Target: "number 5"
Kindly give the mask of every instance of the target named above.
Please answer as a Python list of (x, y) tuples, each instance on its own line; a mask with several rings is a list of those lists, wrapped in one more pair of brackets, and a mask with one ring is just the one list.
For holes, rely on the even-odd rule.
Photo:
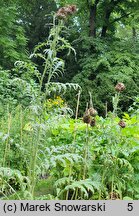
[(127, 209), (128, 211), (132, 211), (133, 209), (133, 203), (128, 203)]

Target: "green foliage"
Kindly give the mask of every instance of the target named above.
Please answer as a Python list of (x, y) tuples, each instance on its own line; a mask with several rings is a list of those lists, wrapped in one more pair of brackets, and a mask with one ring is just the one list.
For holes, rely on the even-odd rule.
[[(24, 42), (22, 37), (17, 37), (17, 41), (12, 37), (17, 31), (16, 26), (28, 26), (31, 22), (31, 27), (28, 29), (34, 28), (32, 17), (27, 17), (27, 14), (19, 20), (17, 16), (15, 7), (11, 6), (11, 1), (8, 1), (8, 8), (2, 0), (3, 16), (1, 20), (5, 22), (3, 17), (7, 15), (6, 22), (2, 24), (4, 34), (1, 38), (5, 41), (6, 37), (10, 38), (10, 42), (5, 42), (10, 50), (5, 50), (7, 56), (11, 54), (10, 64), (6, 66), (4, 54), (1, 54), (3, 70), (1, 67), (0, 76), (0, 94), (1, 98), (0, 109), (0, 192), (1, 199), (36, 199), (43, 200), (54, 199), (79, 200), (84, 199), (88, 200), (99, 199), (139, 199), (139, 193), (139, 123), (138, 76), (138, 42), (128, 37), (124, 41), (121, 37), (122, 33), (117, 34), (118, 40), (113, 35), (111, 39), (105, 36), (116, 33), (116, 25), (114, 19), (118, 19), (118, 16), (125, 12), (125, 8), (133, 14), (133, 8), (129, 9), (130, 2), (126, 1), (127, 5), (122, 1), (112, 1), (105, 4), (102, 1), (98, 6), (97, 18), (102, 18), (96, 21), (96, 38), (86, 36), (90, 27), (87, 27), (90, 5), (94, 6), (97, 1), (89, 1), (88, 6), (77, 1), (79, 8), (78, 15), (72, 20), (56, 20), (55, 14), (48, 38), (42, 43), (38, 44), (35, 48), (34, 53), (30, 56), (36, 57), (39, 62), (38, 67), (29, 60), (23, 61), (23, 56), (17, 55), (11, 49), (10, 45), (23, 53), (17, 46), (16, 42)], [(87, 112), (88, 105), (94, 106), (102, 115), (105, 112), (106, 117), (96, 116), (92, 118), (96, 124), (85, 123), (77, 117), (82, 114), (86, 107)], [(68, 22), (74, 23), (72, 31), (78, 30), (76, 34), (81, 36), (73, 43), (76, 49), (76, 52), (67, 39), (66, 33)], [(26, 7), (25, 0), (21, 2), (30, 14), (34, 11), (37, 3), (37, 10), (45, 12), (45, 2), (43, 2), (41, 7), (37, 0), (31, 6), (29, 1)], [(126, 85), (126, 90), (120, 93), (115, 94), (114, 86), (118, 82), (122, 82)], [(64, 77), (65, 83), (58, 82), (58, 77), (62, 75), (65, 71), (73, 70), (70, 75)], [(74, 112), (68, 107), (69, 101), (69, 97), (76, 110), (75, 119), (71, 118)], [(72, 50), (73, 56), (65, 64), (65, 60)], [(73, 57), (77, 52), (77, 61), (74, 68)], [(107, 9), (111, 10), (109, 19), (106, 21)], [(14, 69), (11, 68), (11, 62), (17, 60)], [(60, 4), (69, 3), (73, 3), (73, 1), (63, 0)], [(129, 113), (120, 111), (127, 110), (132, 101), (134, 101), (133, 105), (129, 107)], [(104, 40), (99, 38), (105, 28)], [(66, 80), (66, 77), (73, 77), (72, 82)], [(19, 6), (18, 10), (20, 14), (24, 14)], [(82, 9), (86, 9), (86, 16), (82, 17), (84, 13)], [(76, 103), (75, 91), (79, 90), (77, 97)], [(67, 94), (68, 99), (66, 102), (63, 96)], [(70, 96), (69, 90), (73, 90), (75, 92)], [(76, 38), (71, 35), (70, 39), (71, 41)], [(126, 23), (120, 18), (122, 25)], [(3, 28), (7, 23), (8, 27)], [(121, 121), (125, 123), (121, 126)], [(107, 100), (107, 106), (104, 105)], [(81, 35), (82, 28), (84, 31)], [(122, 119), (119, 118), (119, 113)], [(107, 112), (110, 110), (114, 112)], [(91, 95), (93, 99), (92, 103)]]
[(55, 16), (53, 16), (53, 22), (49, 37), (48, 38), (46, 41), (40, 44), (35, 47), (34, 52), (32, 56), (41, 58), (43, 60), (43, 64), (44, 68), (41, 76), (39, 80), (40, 82), (40, 87), (41, 89), (43, 85), (47, 75), (47, 83), (51, 82), (53, 78), (63, 74), (64, 70), (64, 61), (62, 58), (58, 57), (63, 50), (67, 50), (68, 51), (67, 55), (69, 55), (72, 50), (75, 54), (75, 51), (67, 40), (61, 36), (63, 29), (65, 29), (64, 23), (61, 19), (58, 24)]
[(126, 89), (121, 96), (121, 100), (120, 104), (123, 111), (127, 111), (127, 109), (132, 102), (132, 98), (138, 94), (139, 89), (138, 76), (139, 76), (138, 69), (139, 68), (138, 61), (138, 56), (136, 48), (133, 48), (131, 41), (120, 41), (116, 40), (112, 42), (113, 41), (93, 40), (95, 39), (89, 41), (89, 38), (85, 37), (82, 41), (82, 51), (80, 54), (81, 56), (79, 61), (80, 65), (80, 68), (77, 75), (76, 74), (72, 80), (72, 82), (80, 83), (83, 93), (81, 97), (82, 114), (85, 109), (85, 105), (88, 100), (89, 96), (88, 92), (91, 91), (93, 96), (93, 101), (95, 106), (98, 110), (100, 114), (104, 115), (105, 111), (105, 103), (108, 102), (108, 109), (112, 111), (111, 99), (115, 92), (114, 87), (117, 82), (122, 82), (126, 85)]
[(0, 27), (1, 25), (0, 32), (0, 66), (1, 66), (5, 69), (10, 69), (12, 68), (15, 61), (21, 59), (21, 60), (25, 60), (27, 55), (26, 54), (26, 49), (25, 51), (26, 45), (27, 39), (26, 39), (24, 34), (24, 30), (19, 23), (20, 23), (18, 19), (17, 9), (14, 4), (7, 5), (3, 4), (0, 9)]
[(11, 106), (15, 106), (19, 104), (22, 104), (23, 106), (27, 106), (34, 98), (37, 95), (38, 87), (34, 80), (33, 79), (32, 72), (34, 75), (35, 68), (34, 70), (33, 66), (28, 63), (26, 65), (21, 62), (17, 62), (16, 65), (15, 69), (11, 70), (0, 70), (0, 103), (4, 105), (8, 104)]
[[(56, 11), (56, 4), (54, 0), (51, 0), (47, 1), (43, 0), (40, 2), (36, 0), (31, 1), (23, 0), (18, 0), (17, 2), (18, 6), (18, 10), (20, 18), (22, 21), (21, 25), (25, 30), (26, 37), (28, 38), (28, 48), (30, 52), (33, 52), (34, 48), (37, 44), (42, 42), (46, 40), (46, 39), (49, 35), (52, 21), (52, 18), (51, 13), (55, 11)], [(41, 62), (37, 61), (41, 67)]]
[(21, 199), (19, 193), (18, 195), (17, 191), (21, 193), (22, 191), (22, 197), (24, 196), (26, 199), (28, 194), (29, 197), (28, 188), (30, 187), (30, 183), (28, 178), (24, 176), (22, 176), (20, 172), (17, 170), (13, 170), (9, 168), (1, 167), (0, 170), (0, 196), (7, 198), (10, 194), (14, 194), (17, 199)]
[[(122, 199), (125, 197), (129, 197), (133, 199), (138, 199), (139, 193), (138, 182), (139, 184), (138, 172), (139, 168), (138, 163), (139, 150), (138, 146), (139, 140), (139, 118), (137, 113), (129, 115), (125, 112), (123, 118), (126, 123), (126, 127), (122, 128), (118, 125), (119, 117), (114, 118), (113, 114), (109, 113), (108, 117), (104, 119), (98, 116), (96, 118), (96, 126), (92, 128), (90, 125), (87, 132), (87, 125), (80, 120), (73, 120), (68, 116), (50, 112), (50, 114), (44, 112), (40, 122), (39, 118), (34, 117), (33, 109), (36, 112), (34, 108), (25, 110), (20, 107), (13, 112), (5, 114), (1, 118), (0, 139), (1, 137), (1, 159), (0, 163), (7, 165), (2, 169), (8, 169), (7, 166), (10, 166), (19, 170), (10, 173), (17, 173), (21, 174), (14, 177), (3, 177), (8, 184), (3, 182), (1, 187), (6, 187), (7, 192), (4, 190), (2, 196), (9, 196), (5, 199), (10, 199), (11, 195), (15, 194), (14, 198), (17, 199), (25, 197), (29, 198), (29, 194), (20, 193), (20, 183), (24, 185), (22, 182), (24, 178), (23, 176), (32, 182), (34, 178), (32, 178), (34, 168), (34, 155), (37, 154), (35, 166), (35, 178), (37, 183), (35, 189), (35, 195), (36, 199), (111, 199), (111, 194), (115, 195), (117, 198)], [(14, 184), (9, 184), (10, 178), (14, 179)], [(26, 186), (29, 193), (32, 191), (30, 186)], [(38, 149), (36, 153), (36, 148)]]

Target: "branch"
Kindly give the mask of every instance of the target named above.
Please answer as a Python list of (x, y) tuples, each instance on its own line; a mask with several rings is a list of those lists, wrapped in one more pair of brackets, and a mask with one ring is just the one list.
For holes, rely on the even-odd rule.
[(111, 24), (116, 22), (122, 19), (122, 18), (127, 17), (131, 14), (133, 13), (131, 11), (130, 13), (124, 14), (122, 16), (115, 19), (111, 22)]

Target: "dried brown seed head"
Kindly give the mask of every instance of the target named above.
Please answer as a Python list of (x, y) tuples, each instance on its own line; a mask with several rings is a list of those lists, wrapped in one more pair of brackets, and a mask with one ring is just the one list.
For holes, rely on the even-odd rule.
[(68, 6), (60, 8), (57, 12), (56, 15), (59, 19), (66, 19), (68, 15), (71, 15), (77, 11), (76, 5), (68, 5)]
[(89, 110), (90, 115), (94, 117), (97, 115), (97, 110), (92, 107), (90, 107)]
[(83, 117), (83, 122), (87, 124), (89, 124), (91, 121), (91, 116), (90, 115), (85, 113)]
[(90, 126), (94, 127), (96, 124), (96, 120), (94, 119), (92, 119), (90, 123)]
[(123, 91), (124, 89), (125, 91), (125, 85), (123, 83), (119, 82), (115, 87), (115, 90), (119, 92)]
[(77, 10), (77, 9), (76, 5), (70, 5), (66, 8), (70, 8), (69, 9), (71, 12), (71, 14), (75, 13)]
[(122, 120), (120, 120), (118, 124), (120, 127), (125, 128), (126, 127), (126, 123)]
[(119, 199), (119, 194), (115, 192), (111, 192), (109, 195), (111, 200), (115, 200)]
[(67, 15), (72, 15), (73, 12), (72, 11), (68, 6), (66, 9), (65, 7), (65, 13), (66, 11)]

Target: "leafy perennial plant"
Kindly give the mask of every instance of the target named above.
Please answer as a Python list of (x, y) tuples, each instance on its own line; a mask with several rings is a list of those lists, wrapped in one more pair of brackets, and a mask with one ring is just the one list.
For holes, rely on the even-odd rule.
[[(21, 103), (11, 106), (11, 103), (5, 102), (4, 109), (0, 106), (0, 172), (0, 199), (7, 199), (79, 199), (139, 199), (139, 193), (139, 121), (138, 102), (135, 103), (136, 109), (134, 107), (130, 108), (131, 114), (124, 113), (121, 120), (118, 116), (117, 113), (120, 97), (120, 92), (125, 89), (123, 84), (119, 83), (116, 88), (117, 92), (113, 100), (113, 113), (108, 113), (106, 118), (99, 117), (96, 110), (93, 106), (92, 99), (90, 92), (90, 106), (87, 106), (83, 120), (78, 117), (78, 112), (80, 101), (81, 88), (78, 84), (68, 83), (65, 84), (54, 82), (53, 77), (63, 74), (64, 68), (64, 61), (59, 57), (61, 50), (75, 51), (71, 46), (68, 41), (63, 38), (61, 32), (65, 29), (63, 16), (69, 16), (76, 10), (74, 6), (67, 6), (57, 12), (53, 20), (53, 25), (48, 40), (36, 47), (32, 56), (42, 58), (44, 71), (41, 73), (36, 67), (24, 62), (17, 62), (16, 67), (21, 73), (20, 82), (27, 84), (22, 88), (27, 91), (30, 88), (29, 100), (26, 106)], [(78, 89), (75, 119), (73, 118), (72, 113), (63, 99), (63, 93), (70, 88)], [(33, 76), (37, 77), (39, 84), (33, 84), (24, 73), (29, 70)], [(18, 77), (15, 81), (19, 82)]]

